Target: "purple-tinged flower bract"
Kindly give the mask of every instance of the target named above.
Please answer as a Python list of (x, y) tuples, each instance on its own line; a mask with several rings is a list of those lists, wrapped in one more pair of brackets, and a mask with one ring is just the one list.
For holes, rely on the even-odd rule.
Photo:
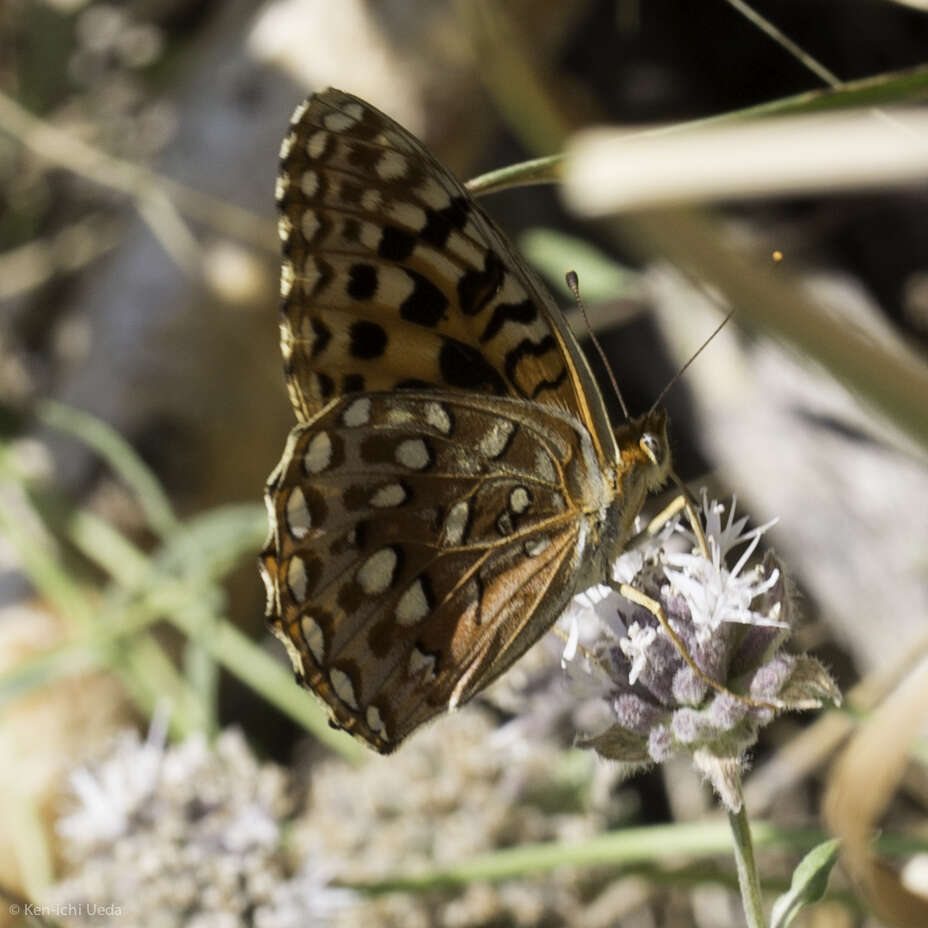
[[(737, 780), (747, 750), (756, 742), (758, 731), (780, 711), (817, 708), (828, 702), (840, 703), (840, 693), (823, 666), (813, 658), (782, 651), (797, 615), (782, 565), (770, 551), (754, 564), (750, 563), (761, 537), (773, 522), (745, 532), (747, 517), (735, 518), (734, 500), (724, 521), (725, 507), (703, 495), (700, 515), (709, 549), (709, 558), (700, 551), (694, 534), (682, 527), (680, 516), (639, 549), (623, 554), (614, 565), (615, 588), (598, 587), (576, 598), (567, 611), (570, 643), (561, 662), (583, 697), (595, 693), (608, 705), (609, 721), (598, 733), (581, 738), (578, 743), (622, 764), (631, 772), (685, 751), (731, 810), (741, 807)], [(694, 671), (651, 610), (623, 598), (616, 589), (624, 582), (660, 605), (670, 626), (698, 671)], [(682, 537), (690, 542), (687, 551), (673, 550), (674, 541)]]

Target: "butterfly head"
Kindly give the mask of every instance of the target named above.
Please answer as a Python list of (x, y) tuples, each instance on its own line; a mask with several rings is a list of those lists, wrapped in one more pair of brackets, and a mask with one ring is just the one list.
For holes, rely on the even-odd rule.
[(624, 424), (616, 429), (616, 438), (621, 454), (623, 469), (627, 474), (634, 473), (638, 478), (646, 491), (652, 491), (663, 485), (670, 476), (672, 464), (667, 429), (667, 414), (662, 408), (651, 411)]

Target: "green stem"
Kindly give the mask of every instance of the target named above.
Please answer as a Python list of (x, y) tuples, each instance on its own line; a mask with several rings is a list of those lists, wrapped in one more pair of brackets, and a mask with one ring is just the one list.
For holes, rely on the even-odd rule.
[(745, 914), (749, 928), (765, 928), (766, 924), (759, 878), (756, 865), (749, 823), (744, 803), (739, 775), (737, 787), (740, 807), (737, 812), (727, 812), (732, 835), (738, 879)]

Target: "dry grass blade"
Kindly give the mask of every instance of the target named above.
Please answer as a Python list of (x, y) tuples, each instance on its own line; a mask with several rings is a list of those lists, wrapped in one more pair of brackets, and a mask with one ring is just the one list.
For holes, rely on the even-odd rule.
[(876, 412), (923, 447), (928, 449), (928, 426), (924, 399), (928, 394), (928, 365), (901, 341), (874, 340), (845, 319), (836, 317), (803, 293), (799, 286), (778, 270), (758, 260), (724, 234), (720, 226), (706, 217), (681, 210), (631, 216), (623, 221), (619, 234), (642, 252), (659, 253), (721, 294), (726, 305), (738, 307), (738, 319), (788, 344), (827, 369), (833, 377), (868, 402)]
[(569, 146), (565, 168), (565, 195), (568, 205), (582, 216), (599, 217), (622, 210), (638, 209), (688, 201), (832, 191), (843, 189), (884, 189), (889, 185), (903, 185), (922, 180), (928, 172), (928, 115), (915, 111), (894, 112), (890, 127), (870, 110), (750, 121), (737, 125), (715, 125), (660, 135), (645, 135), (634, 130), (600, 129), (578, 133)]
[(892, 925), (914, 928), (928, 924), (928, 900), (913, 893), (904, 886), (897, 873), (873, 854), (871, 841), (879, 819), (888, 806), (909, 762), (911, 744), (923, 731), (928, 714), (928, 659), (923, 659), (861, 729), (837, 761), (831, 774), (824, 804), (826, 823), (844, 842), (844, 859), (852, 873), (867, 891), (871, 905), (881, 918)]

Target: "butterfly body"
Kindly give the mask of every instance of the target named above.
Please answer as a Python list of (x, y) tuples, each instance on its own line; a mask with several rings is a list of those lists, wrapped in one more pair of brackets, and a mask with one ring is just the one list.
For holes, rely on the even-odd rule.
[(387, 753), (420, 724), (472, 697), (502, 672), (550, 627), (574, 594), (603, 579), (628, 538), (647, 493), (665, 480), (670, 466), (664, 413), (653, 413), (612, 430), (598, 389), (579, 347), (545, 288), (456, 180), (407, 131), (365, 102), (330, 88), (297, 109), (284, 145), (277, 193), (283, 246), (281, 344), (291, 402), (299, 421), (266, 488), (271, 532), (261, 561), (272, 628), (287, 648), (299, 680), (327, 703), (333, 722)]

